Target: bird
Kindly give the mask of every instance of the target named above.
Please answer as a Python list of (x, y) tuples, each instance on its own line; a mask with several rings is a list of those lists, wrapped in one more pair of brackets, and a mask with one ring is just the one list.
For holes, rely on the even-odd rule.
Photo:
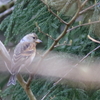
[(42, 42), (39, 38), (38, 40), (38, 35), (37, 37), (36, 33), (32, 33), (28, 34), (22, 38), (15, 48), (14, 51), (14, 52), (11, 63), (11, 76), (7, 84), (7, 86), (14, 85), (16, 84), (16, 78), (17, 80), (16, 76), (20, 71), (21, 69), (25, 67), (30, 65), (32, 62), (36, 54), (36, 47), (37, 43), (41, 43)]

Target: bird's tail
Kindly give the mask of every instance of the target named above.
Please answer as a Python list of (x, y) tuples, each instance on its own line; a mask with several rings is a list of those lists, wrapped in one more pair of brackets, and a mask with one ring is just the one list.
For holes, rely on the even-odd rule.
[(11, 76), (7, 84), (7, 86), (14, 85), (16, 84), (16, 75), (11, 75)]

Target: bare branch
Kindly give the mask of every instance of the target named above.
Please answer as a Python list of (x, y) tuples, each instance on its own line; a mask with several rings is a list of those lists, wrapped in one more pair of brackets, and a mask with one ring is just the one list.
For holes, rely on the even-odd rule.
[(88, 37), (88, 38), (94, 42), (99, 43), (100, 45), (100, 41), (96, 40), (89, 36), (91, 35), (88, 35)]
[[(65, 27), (64, 30), (57, 38), (53, 43), (49, 49), (44, 53), (43, 57), (45, 57), (54, 47), (63, 36), (65, 36), (66, 32), (67, 32), (68, 28), (75, 20), (79, 15), (79, 13), (82, 8), (80, 4), (81, 4), (80, 0), (77, 0), (78, 4), (78, 9), (76, 13), (73, 17)], [(40, 100), (44, 100), (51, 91), (56, 85), (56, 83), (54, 83), (51, 90)], [(61, 81), (64, 77), (63, 77), (57, 81), (57, 83)], [(66, 76), (65, 74), (64, 76)], [(70, 72), (70, 71), (69, 70), (69, 72)]]
[(71, 46), (71, 42), (68, 44), (66, 44), (66, 40), (64, 43), (55, 45), (54, 47), (64, 46), (68, 45), (66, 46)]
[(85, 56), (76, 64), (69, 70), (66, 74), (57, 81), (54, 83), (49, 92), (46, 93), (46, 96), (45, 94), (41, 100), (44, 100), (54, 88), (61, 80), (62, 82), (62, 78), (63, 79), (75, 68), (83, 61), (93, 52), (100, 48), (100, 45), (98, 46), (94, 49), (91, 51)]
[(13, 6), (16, 1), (17, 0), (11, 0), (10, 2), (3, 4), (0, 5), (0, 13), (5, 11)]
[(8, 9), (0, 14), (0, 19), (9, 14), (14, 10), (14, 7), (12, 7)]
[(26, 87), (26, 83), (20, 74), (18, 74), (17, 77), (18, 80), (21, 85), (25, 90)]
[(82, 14), (89, 10), (95, 6), (100, 4), (100, 2), (98, 3), (97, 3), (85, 9), (78, 13), (81, 14)]
[(70, 44), (63, 44), (65, 43), (53, 46), (56, 47), (54, 48), (61, 46), (70, 46)]
[[(66, 24), (66, 25), (62, 33), (55, 39), (51, 39), (53, 40), (54, 40), (54, 41), (50, 47), (43, 55), (39, 63), (40, 64), (43, 59), (50, 51), (54, 49), (54, 46), (58, 43), (60, 39), (66, 35), (66, 32), (69, 32), (67, 31), (69, 27), (75, 20), (79, 15), (79, 13), (83, 6), (80, 5), (81, 1), (80, 3), (80, 0), (76, 0), (78, 1), (78, 9), (75, 15), (71, 20), (69, 23), (67, 23), (63, 20), (50, 9), (48, 5), (43, 2), (43, 0), (40, 0), (47, 6), (48, 10), (49, 11), (59, 19), (62, 23)], [(17, 77), (19, 82), (24, 89), (28, 96), (30, 100), (36, 100), (36, 99), (31, 90), (29, 86), (31, 82), (32, 78), (33, 77), (29, 77), (28, 81), (26, 83), (24, 80), (19, 74)], [(56, 84), (60, 82), (66, 75), (68, 75), (69, 72), (71, 72), (72, 68), (65, 76), (64, 74), (64, 77), (59, 79), (57, 82), (55, 82), (52, 88), (54, 88)], [(41, 31), (39, 27), (37, 28)], [(83, 4), (84, 5), (86, 2), (83, 3)], [(88, 0), (84, 0), (86, 1)]]
[(29, 100), (36, 100), (36, 99), (30, 88), (31, 87), (27, 87), (27, 84), (24, 80), (21, 75), (18, 74), (17, 77), (18, 80), (21, 86), (22, 86), (29, 98)]
[(81, 7), (85, 7), (83, 6), (90, 0), (86, 0), (82, 3)]
[(2, 42), (0, 40), (0, 54), (1, 52), (3, 56), (1, 57), (7, 62), (11, 62), (11, 58), (8, 52)]
[(81, 5), (81, 0), (77, 0), (78, 6), (79, 9)]
[(49, 49), (43, 54), (43, 57), (47, 55), (54, 47), (63, 36), (65, 35), (68, 28), (68, 24), (67, 26), (65, 26), (64, 30), (57, 38), (53, 43)]
[(77, 0), (78, 4), (78, 9), (76, 13), (73, 17), (68, 23), (68, 25), (72, 24), (79, 15), (79, 13), (81, 10), (82, 9), (80, 0)]
[(36, 27), (37, 27), (40, 33), (42, 33), (48, 37), (52, 40), (55, 41), (54, 37), (53, 39), (52, 36), (51, 37), (48, 33), (44, 33), (40, 28), (38, 24), (39, 23), (36, 23)]
[(44, 3), (47, 7), (49, 12), (50, 12), (56, 17), (61, 21), (59, 22), (61, 22), (67, 25), (67, 22), (62, 19), (50, 9), (48, 5), (42, 0), (39, 0), (43, 2), (41, 3)]
[(44, 100), (52, 91), (55, 86), (53, 85), (49, 92), (45, 93), (47, 94), (43, 96), (41, 100)]
[[(86, 1), (82, 3), (82, 4), (81, 6), (81, 1), (79, 0), (77, 0), (78, 4), (78, 9), (76, 13), (73, 17), (65, 27), (64, 30), (57, 38), (53, 43), (49, 49), (44, 53), (43, 57), (47, 55), (49, 52), (50, 51), (51, 51), (58, 42), (64, 35), (65, 37), (66, 32), (69, 32), (67, 31), (68, 29), (68, 28), (75, 20), (79, 15), (79, 13), (82, 8), (88, 0), (84, 0)], [(74, 68), (79, 65), (77, 64), (67, 73), (61, 78), (56, 82), (53, 84), (52, 89), (40, 100), (44, 100), (52, 90), (56, 85), (57, 84), (67, 75), (73, 70), (73, 69)], [(81, 59), (83, 60), (79, 62), (79, 63), (83, 61), (85, 59)], [(87, 54), (86, 58), (88, 56)]]
[[(54, 49), (54, 47), (58, 42), (61, 38), (65, 36), (69, 26), (75, 21), (79, 14), (79, 13), (83, 6), (79, 5), (81, 4), (80, 0), (77, 0), (78, 4), (78, 9), (76, 13), (71, 20), (72, 21), (69, 21), (68, 25), (67, 23), (63, 31), (55, 40), (50, 47), (42, 56), (42, 57), (37, 66), (38, 66), (39, 66), (45, 56), (53, 49)], [(44, 3), (47, 7), (49, 6)], [(40, 1), (44, 2), (42, 0)], [(37, 67), (37, 68), (38, 68), (39, 67)]]
[(97, 21), (86, 23), (79, 25), (76, 26), (72, 28), (67, 30), (67, 32), (69, 32), (79, 27), (88, 25), (100, 23), (100, 20)]
[(30, 75), (26, 84), (26, 85), (28, 89), (32, 81), (33, 77), (34, 76), (30, 74)]
[(10, 68), (8, 66), (12, 65), (11, 64), (11, 58), (8, 52), (2, 42), (0, 40), (0, 55), (1, 55), (4, 62), (6, 66), (6, 67), (11, 74)]
[(61, 78), (56, 82), (55, 81), (54, 86), (60, 82), (64, 77), (65, 79), (65, 75), (66, 76), (75, 68), (83, 61), (93, 52), (100, 48), (100, 45), (98, 46), (87, 54), (87, 55), (82, 58), (78, 63), (74, 65), (75, 66), (71, 68), (68, 73), (67, 73)]
[[(0, 54), (2, 57), (2, 58), (6, 64), (8, 66), (6, 66), (9, 72), (11, 73), (10, 68), (9, 69), (8, 65), (11, 64), (11, 58), (7, 50), (1, 41), (0, 42)], [(21, 75), (18, 74), (17, 77), (18, 80), (21, 85), (24, 89), (30, 100), (36, 100), (35, 96), (34, 95), (29, 87), (27, 88), (26, 82), (24, 80)]]

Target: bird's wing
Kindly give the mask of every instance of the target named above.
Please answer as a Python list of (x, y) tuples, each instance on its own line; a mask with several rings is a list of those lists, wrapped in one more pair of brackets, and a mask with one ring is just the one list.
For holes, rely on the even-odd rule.
[[(12, 73), (13, 73), (18, 70), (19, 70), (19, 68), (20, 66), (25, 64), (25, 63), (28, 59), (28, 57), (29, 59), (31, 55), (34, 59), (35, 53), (36, 55), (36, 49), (34, 44), (33, 43), (29, 43), (25, 42), (26, 43), (19, 43), (16, 47), (14, 51), (13, 60), (12, 69)], [(33, 54), (34, 56), (32, 56)]]

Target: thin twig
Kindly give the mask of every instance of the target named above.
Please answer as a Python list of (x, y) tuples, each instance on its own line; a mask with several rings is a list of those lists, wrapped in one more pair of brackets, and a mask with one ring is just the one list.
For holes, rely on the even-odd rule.
[[(2, 3), (0, 6), (0, 11), (1, 9), (0, 13), (4, 12), (11, 7), (14, 6), (14, 5), (16, 1), (17, 0), (11, 0), (10, 2), (6, 3)], [(0, 1), (1, 1), (2, 0), (0, 0)]]
[(11, 58), (9, 53), (2, 42), (0, 40), (0, 56), (2, 56), (2, 58), (6, 66), (6, 67), (11, 74), (11, 72), (9, 65), (10, 67), (11, 65)]
[(61, 46), (70, 46), (72, 44), (60, 44), (58, 45), (53, 46), (56, 47), (54, 48)]
[(44, 3), (47, 7), (49, 12), (50, 12), (56, 17), (57, 17), (60, 21), (61, 22), (67, 25), (67, 22), (62, 19), (56, 14), (52, 11), (54, 10), (51, 10), (49, 6), (42, 0), (39, 0), (43, 2), (41, 3)]
[(9, 14), (14, 10), (14, 7), (12, 7), (8, 9), (0, 14), (0, 19)]
[(85, 56), (76, 64), (67, 72), (64, 76), (54, 83), (52, 87), (49, 92), (46, 93), (46, 96), (45, 94), (41, 100), (44, 100), (49, 94), (52, 90), (52, 88), (53, 90), (55, 86), (64, 78), (75, 68), (84, 60), (88, 57), (91, 53), (100, 48), (100, 45), (98, 46), (94, 49), (91, 51)]
[(36, 99), (33, 93), (32, 94), (32, 90), (28, 87), (30, 86), (27, 87), (27, 82), (24, 81), (23, 77), (19, 74), (18, 73), (17, 78), (18, 80), (21, 86), (22, 86), (29, 98), (29, 100), (36, 100)]
[(37, 30), (41, 33), (42, 33), (48, 37), (52, 40), (55, 41), (55, 39), (47, 33), (44, 33), (40, 28), (38, 24), (39, 23), (35, 23), (37, 28), (39, 29)]
[[(43, 59), (50, 51), (54, 49), (54, 47), (58, 42), (61, 38), (65, 36), (69, 26), (71, 25), (69, 24), (72, 24), (75, 20), (79, 14), (80, 11), (82, 7), (81, 8), (79, 1), (78, 3), (78, 7), (79, 7), (76, 13), (68, 24), (67, 23), (63, 31), (54, 41), (50, 47), (42, 56), (42, 57), (38, 63), (37, 68), (38, 70), (38, 68), (41, 63)], [(41, 0), (47, 7), (49, 6), (46, 4)], [(53, 11), (51, 9), (48, 10)], [(54, 13), (56, 16), (56, 17), (58, 16)], [(39, 26), (38, 29), (40, 30)], [(76, 0), (78, 1), (80, 0)]]
[[(12, 60), (11, 57), (9, 53), (1, 41), (0, 42), (0, 55), (4, 61), (7, 65), (11, 65)], [(17, 77), (18, 80), (21, 86), (22, 86), (29, 98), (29, 100), (36, 100), (36, 99), (30, 88), (28, 88), (26, 87), (26, 83), (21, 75), (18, 74)], [(7, 66), (6, 66), (10, 72), (11, 72), (9, 67)]]
[(26, 84), (26, 86), (28, 89), (32, 81), (33, 77), (33, 75), (31, 73)]
[(100, 23), (100, 20), (97, 21), (86, 23), (79, 25), (76, 26), (71, 28), (72, 29), (68, 29), (67, 32), (69, 32), (79, 27), (88, 25)]
[(100, 45), (100, 41), (96, 40), (89, 36), (91, 35), (88, 35), (88, 37), (88, 38), (94, 42), (99, 43)]
[(67, 25), (68, 25), (72, 24), (79, 15), (79, 11), (80, 12), (82, 8), (80, 4), (81, 4), (80, 0), (77, 0), (78, 4), (78, 9), (76, 13), (73, 17), (68, 23)]
[(26, 83), (20, 74), (19, 75), (18, 73), (17, 78), (22, 87), (25, 89), (26, 87), (25, 88)]
[[(78, 9), (76, 13), (73, 17), (65, 27), (64, 31), (57, 37), (56, 41), (54, 41), (50, 48), (44, 53), (43, 57), (45, 57), (54, 47), (63, 36), (65, 36), (66, 32), (67, 32), (68, 28), (76, 19), (79, 15), (79, 13), (83, 6), (79, 5), (81, 4), (80, 0), (77, 0), (78, 4)], [(53, 84), (52, 89), (40, 100), (44, 100), (49, 94), (56, 85), (57, 84), (68, 74), (66, 74), (56, 82)], [(68, 72), (71, 72), (72, 68), (71, 70)]]
[(81, 7), (83, 8), (84, 6), (89, 0), (86, 0), (82, 3)]
[(100, 2), (98, 3), (97, 3), (85, 9), (78, 13), (81, 14), (82, 14), (89, 10), (95, 6), (100, 4)]
[(100, 45), (98, 46), (94, 49), (91, 51), (85, 56), (76, 64), (75, 65), (73, 68), (72, 67), (68, 73), (67, 73), (61, 78), (56, 82), (55, 81), (54, 86), (60, 82), (64, 77), (65, 79), (65, 75), (66, 76), (76, 67), (84, 60), (88, 57), (91, 53), (100, 48)]
[(81, 0), (76, 0), (78, 5), (78, 10), (81, 6)]
[(56, 38), (58, 39), (55, 39), (55, 40), (52, 44), (50, 48), (44, 53), (42, 57), (45, 57), (50, 51), (54, 49), (54, 47), (63, 36), (65, 36), (66, 32), (68, 28), (68, 25), (66, 25), (63, 32)]
[(71, 43), (67, 44), (65, 43), (61, 43), (63, 44), (58, 44), (53, 47), (65, 46), (71, 46)]

